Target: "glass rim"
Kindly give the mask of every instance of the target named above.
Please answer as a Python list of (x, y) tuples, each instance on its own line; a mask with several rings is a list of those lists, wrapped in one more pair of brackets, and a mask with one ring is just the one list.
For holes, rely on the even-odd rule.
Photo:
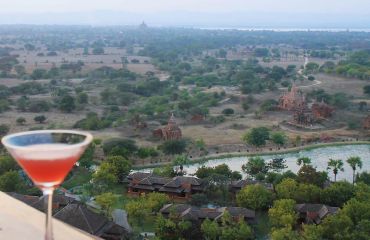
[[(11, 138), (19, 136), (23, 136), (35, 134), (54, 133), (60, 133), (73, 134), (78, 135), (85, 136), (85, 138), (82, 142), (70, 145), (68, 145), (64, 146), (65, 149), (69, 149), (81, 147), (89, 144), (92, 142), (93, 138), (92, 134), (89, 133), (84, 131), (66, 130), (37, 130), (33, 131), (26, 131), (10, 134), (5, 136), (1, 139), (1, 143), (7, 148), (22, 150), (32, 151), (31, 145), (27, 146), (20, 146), (14, 145), (8, 142)], [(41, 149), (37, 149), (38, 152)], [(48, 151), (50, 150), (49, 148)]]

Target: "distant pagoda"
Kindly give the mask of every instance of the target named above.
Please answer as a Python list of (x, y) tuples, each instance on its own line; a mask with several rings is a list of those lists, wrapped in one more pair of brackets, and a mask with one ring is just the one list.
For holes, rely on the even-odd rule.
[(147, 24), (143, 21), (139, 26), (140, 29), (147, 29), (148, 28)]

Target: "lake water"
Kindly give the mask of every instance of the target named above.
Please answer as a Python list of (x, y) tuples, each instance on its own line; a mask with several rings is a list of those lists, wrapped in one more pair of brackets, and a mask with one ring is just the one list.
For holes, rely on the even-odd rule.
[[(326, 170), (328, 161), (330, 158), (335, 159), (342, 159), (344, 162), (344, 172), (339, 172), (337, 176), (337, 180), (345, 179), (351, 182), (352, 180), (352, 170), (345, 160), (352, 156), (358, 156), (362, 159), (363, 163), (362, 169), (358, 169), (357, 172), (370, 171), (370, 145), (346, 145), (348, 146), (326, 147), (309, 150), (303, 150), (296, 153), (269, 155), (265, 156), (261, 155), (266, 161), (279, 157), (285, 158), (288, 168), (284, 170), (290, 170), (295, 173), (299, 170), (299, 166), (296, 164), (296, 160), (300, 157), (309, 157), (312, 161), (312, 165), (320, 171)], [(198, 164), (195, 164), (184, 166), (184, 170), (186, 170), (187, 174), (193, 174), (201, 166), (213, 167), (225, 163), (234, 171), (241, 171), (241, 166), (248, 161), (248, 157), (232, 157), (223, 159), (211, 160)], [(330, 170), (329, 175), (330, 179), (333, 180), (334, 176)], [(150, 169), (145, 169), (144, 171), (150, 171)]]

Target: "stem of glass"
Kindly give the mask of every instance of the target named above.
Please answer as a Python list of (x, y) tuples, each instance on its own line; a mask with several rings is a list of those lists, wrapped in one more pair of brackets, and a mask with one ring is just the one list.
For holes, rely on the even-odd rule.
[(52, 203), (53, 193), (53, 189), (45, 189), (47, 190), (43, 190), (43, 193), (45, 201), (46, 217), (46, 221), (45, 225), (46, 229), (45, 234), (45, 240), (53, 240), (52, 218)]

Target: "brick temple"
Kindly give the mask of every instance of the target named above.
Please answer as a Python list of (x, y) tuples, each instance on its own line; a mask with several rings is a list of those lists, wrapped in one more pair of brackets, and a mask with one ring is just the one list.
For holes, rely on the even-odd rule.
[(309, 107), (305, 97), (303, 93), (293, 84), (290, 91), (285, 93), (280, 97), (279, 102), (279, 106), (278, 104), (279, 109), (284, 110), (291, 111), (293, 114), (293, 123), (300, 125), (311, 125), (322, 120), (330, 118), (334, 112), (334, 108), (330, 106), (323, 101), (313, 103), (311, 107)]
[(303, 108), (306, 106), (306, 102), (305, 97), (301, 91), (293, 84), (290, 90), (282, 95), (279, 100), (279, 104), (278, 107), (283, 110), (294, 111), (292, 110)]
[(177, 140), (182, 138), (182, 134), (181, 130), (177, 124), (173, 112), (167, 124), (164, 128), (160, 128), (153, 131), (153, 135), (160, 138), (164, 140)]

